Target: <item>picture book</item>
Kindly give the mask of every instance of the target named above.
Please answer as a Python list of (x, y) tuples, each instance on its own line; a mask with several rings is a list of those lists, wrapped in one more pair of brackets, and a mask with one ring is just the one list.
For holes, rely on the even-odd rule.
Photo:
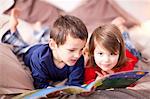
[(135, 70), (133, 71), (120, 72), (109, 75), (107, 75), (101, 78), (94, 81), (87, 85), (82, 85), (81, 87), (77, 86), (59, 86), (50, 88), (42, 89), (35, 90), (30, 92), (24, 93), (14, 98), (17, 99), (21, 99), (19, 98), (28, 99), (33, 99), (37, 98), (44, 97), (52, 96), (58, 92), (60, 92), (70, 94), (79, 94), (83, 92), (89, 92), (94, 88), (96, 90), (102, 90), (116, 88), (125, 88), (136, 82), (138, 80), (143, 77), (150, 72), (138, 70)]

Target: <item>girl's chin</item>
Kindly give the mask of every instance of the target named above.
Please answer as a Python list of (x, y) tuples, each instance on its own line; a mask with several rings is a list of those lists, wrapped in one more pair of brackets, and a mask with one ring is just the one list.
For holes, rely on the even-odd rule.
[(104, 68), (101, 70), (105, 71), (109, 71), (113, 68)]
[(108, 71), (112, 70), (112, 67), (108, 66), (100, 66), (100, 68), (104, 71)]

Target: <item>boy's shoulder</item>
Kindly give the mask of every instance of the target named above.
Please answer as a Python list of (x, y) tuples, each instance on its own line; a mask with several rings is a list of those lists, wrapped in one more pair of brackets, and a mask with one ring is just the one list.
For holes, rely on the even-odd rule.
[(42, 50), (46, 51), (44, 50), (50, 49), (50, 48), (48, 44), (36, 44), (34, 45), (29, 49), (34, 51), (41, 52)]
[(75, 65), (80, 67), (84, 67), (84, 56), (82, 54), (81, 56), (77, 61)]
[(34, 47), (41, 48), (41, 49), (45, 48), (49, 48), (49, 45), (47, 44), (36, 44), (31, 47)]
[(33, 46), (30, 48), (30, 53), (32, 53), (32, 55), (36, 55), (37, 57), (37, 55), (42, 57), (43, 56), (44, 56), (51, 53), (51, 49), (48, 44), (37, 44)]

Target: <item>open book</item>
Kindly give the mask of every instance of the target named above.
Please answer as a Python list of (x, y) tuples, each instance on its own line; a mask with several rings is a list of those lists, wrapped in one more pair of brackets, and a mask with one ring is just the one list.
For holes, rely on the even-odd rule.
[(78, 94), (84, 92), (90, 92), (92, 89), (93, 88), (97, 90), (111, 89), (114, 88), (125, 88), (136, 82), (138, 80), (147, 74), (149, 73), (146, 71), (137, 70), (135, 71), (136, 70), (132, 71), (120, 72), (114, 74), (108, 75), (105, 76), (100, 79), (98, 79), (94, 81), (87, 85), (84, 85), (80, 87), (76, 86), (61, 86), (49, 88), (36, 90), (22, 94), (16, 97), (16, 99), (18, 98), (31, 99), (35, 98), (51, 96), (56, 93), (59, 92), (67, 93), (72, 94)]

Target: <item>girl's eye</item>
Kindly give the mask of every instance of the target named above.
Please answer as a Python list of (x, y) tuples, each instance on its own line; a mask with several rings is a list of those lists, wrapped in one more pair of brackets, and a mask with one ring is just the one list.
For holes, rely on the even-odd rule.
[(114, 53), (109, 54), (112, 56), (115, 55), (117, 55), (117, 53), (112, 54)]
[(103, 53), (98, 53), (99, 55), (103, 55)]
[(111, 53), (110, 55), (116, 55), (112, 53)]

